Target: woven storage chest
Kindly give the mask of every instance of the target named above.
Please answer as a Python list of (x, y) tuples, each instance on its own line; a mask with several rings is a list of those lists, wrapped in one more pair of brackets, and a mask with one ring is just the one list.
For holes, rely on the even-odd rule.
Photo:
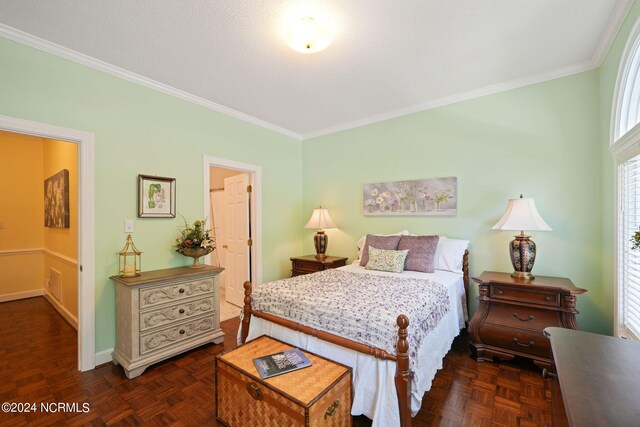
[(230, 427), (258, 426), (273, 427), (296, 426), (325, 426), (330, 427), (351, 426), (351, 368), (326, 359), (304, 350), (313, 366), (262, 380), (253, 363), (254, 358), (277, 353), (294, 347), (267, 336), (261, 336), (225, 354), (216, 357), (216, 414), (218, 421)]

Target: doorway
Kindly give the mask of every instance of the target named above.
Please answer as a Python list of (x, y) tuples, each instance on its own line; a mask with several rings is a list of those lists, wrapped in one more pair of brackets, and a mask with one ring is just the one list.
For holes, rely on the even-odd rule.
[(22, 135), (27, 135), (54, 140), (73, 143), (77, 145), (78, 204), (77, 209), (77, 265), (76, 269), (77, 279), (77, 324), (78, 370), (83, 371), (94, 369), (96, 365), (95, 340), (95, 302), (94, 298), (95, 262), (94, 184), (95, 180), (94, 171), (94, 134), (6, 116), (0, 116), (0, 130)]
[(260, 263), (259, 252), (260, 230), (259, 220), (260, 216), (260, 167), (216, 158), (205, 157), (205, 188), (207, 192), (205, 202), (205, 216), (216, 242), (216, 249), (209, 257), (207, 263), (220, 266), (225, 269), (220, 276), (220, 288), (221, 302), (220, 311), (222, 320), (238, 316), (243, 304), (244, 296), (243, 282), (250, 281), (256, 284), (260, 279)]

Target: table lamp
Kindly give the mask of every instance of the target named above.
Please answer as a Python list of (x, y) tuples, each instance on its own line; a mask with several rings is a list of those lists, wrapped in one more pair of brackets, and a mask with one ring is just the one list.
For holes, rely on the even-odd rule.
[(326, 258), (326, 251), (328, 243), (328, 236), (324, 233), (324, 229), (336, 228), (337, 227), (330, 216), (327, 209), (323, 209), (321, 206), (313, 211), (311, 216), (304, 228), (313, 228), (318, 230), (314, 236), (314, 243), (316, 251), (316, 259), (322, 259)]
[(515, 236), (514, 240), (510, 242), (509, 248), (510, 258), (515, 271), (510, 275), (517, 279), (530, 280), (535, 279), (531, 272), (534, 264), (536, 253), (536, 245), (528, 236), (524, 234), (524, 230), (533, 231), (549, 231), (553, 229), (544, 221), (538, 212), (533, 198), (524, 198), (521, 194), (519, 199), (510, 199), (506, 211), (500, 220), (491, 228), (501, 230), (520, 230), (520, 234)]

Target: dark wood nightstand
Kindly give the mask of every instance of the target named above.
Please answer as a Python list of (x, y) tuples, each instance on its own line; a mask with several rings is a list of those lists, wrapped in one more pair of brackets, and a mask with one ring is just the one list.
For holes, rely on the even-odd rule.
[(302, 256), (289, 258), (292, 262), (292, 277), (300, 275), (307, 274), (343, 266), (346, 264), (347, 257), (340, 257), (328, 256), (322, 259), (318, 259), (315, 255)]
[(538, 367), (547, 368), (551, 365), (550, 341), (543, 335), (544, 328), (552, 326), (574, 329), (579, 329), (574, 315), (579, 313), (576, 309), (576, 296), (587, 291), (573, 285), (571, 281), (565, 278), (537, 276), (532, 280), (513, 279), (509, 273), (491, 272), (484, 272), (479, 276), (472, 279), (479, 285), (479, 306), (469, 325), (471, 352), (476, 361), (492, 361), (494, 356), (507, 361), (517, 356), (530, 357)]

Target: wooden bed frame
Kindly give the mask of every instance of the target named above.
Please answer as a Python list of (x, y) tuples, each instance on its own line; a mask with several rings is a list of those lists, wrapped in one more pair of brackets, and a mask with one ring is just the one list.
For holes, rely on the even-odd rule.
[[(396, 346), (396, 356), (381, 349), (364, 344), (333, 334), (306, 326), (299, 323), (251, 308), (251, 299), (252, 283), (247, 281), (244, 285), (245, 295), (244, 300), (243, 317), (241, 325), (241, 343), (245, 342), (248, 336), (251, 316), (255, 316), (285, 327), (358, 352), (371, 355), (379, 359), (396, 361), (396, 367), (395, 382), (399, 405), (400, 427), (411, 427), (411, 413), (410, 400), (412, 374), (409, 368), (409, 346), (407, 329), (409, 325), (409, 318), (402, 313), (397, 317), (398, 333), (398, 338)], [(463, 258), (463, 278), (468, 311), (468, 293), (469, 279), (468, 250), (465, 250)]]

